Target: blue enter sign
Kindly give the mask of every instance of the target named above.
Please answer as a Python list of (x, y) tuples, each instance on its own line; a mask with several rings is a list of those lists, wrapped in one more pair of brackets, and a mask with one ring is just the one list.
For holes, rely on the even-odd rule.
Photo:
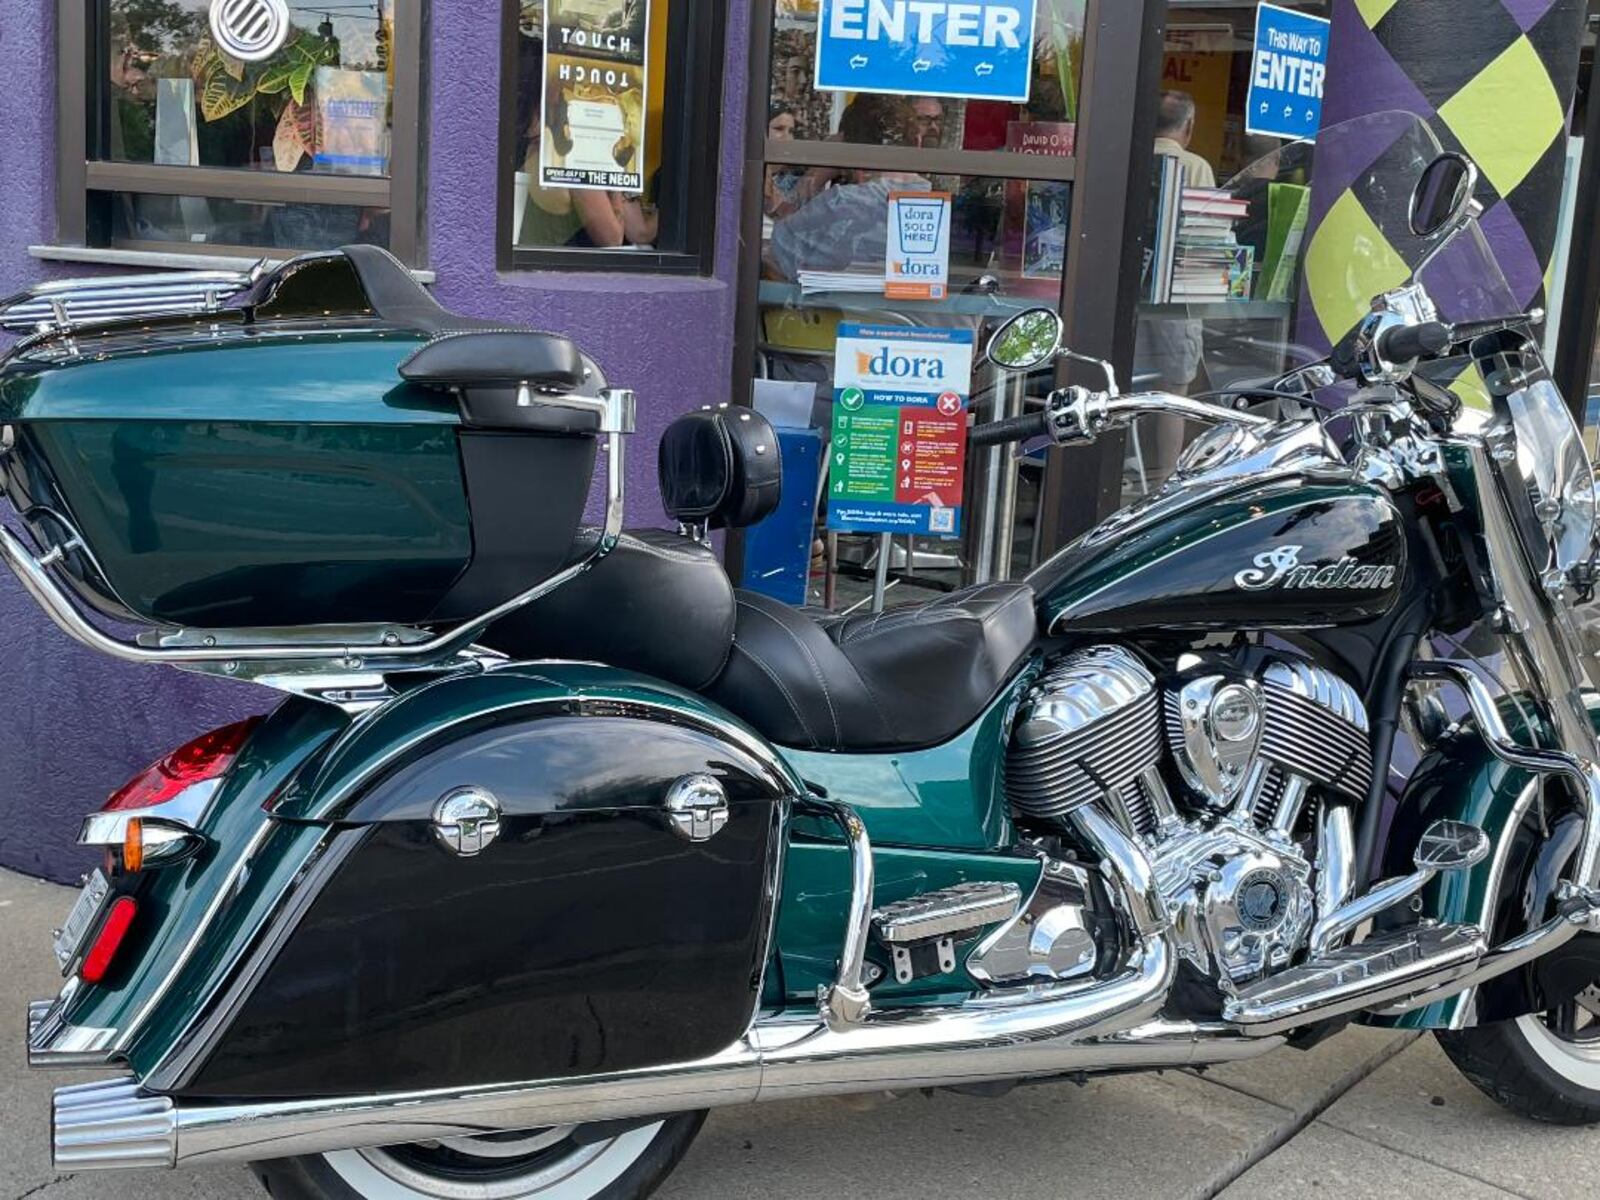
[(1029, 97), (1035, 28), (1034, 0), (821, 0), (815, 82), (817, 89), (1026, 102)]
[(1330, 21), (1262, 2), (1258, 7), (1256, 38), (1246, 110), (1246, 132), (1284, 138), (1314, 140), (1320, 127), (1328, 57)]

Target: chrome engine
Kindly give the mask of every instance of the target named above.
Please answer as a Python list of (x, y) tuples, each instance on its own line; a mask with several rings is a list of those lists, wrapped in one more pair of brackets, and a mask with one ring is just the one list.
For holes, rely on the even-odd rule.
[(1355, 690), (1331, 672), (1290, 654), (1262, 650), (1185, 656), (1162, 681), (1137, 654), (1109, 644), (1072, 652), (1053, 662), (1030, 691), (1018, 716), (1006, 764), (1007, 797), (1019, 816), (1036, 824), (1065, 828), (1064, 818), (1086, 805), (1098, 805), (1145, 848), (1175, 929), (1180, 955), (1225, 992), (1287, 966), (1305, 943), (1315, 917), (1314, 870), (1300, 818), (1313, 794), (1352, 801), (1365, 796), (1373, 773), (1368, 716)]

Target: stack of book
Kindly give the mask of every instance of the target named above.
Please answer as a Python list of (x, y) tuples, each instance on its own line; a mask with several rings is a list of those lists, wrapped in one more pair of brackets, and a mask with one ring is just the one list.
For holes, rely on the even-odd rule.
[(1238, 243), (1234, 224), (1249, 215), (1249, 203), (1224, 190), (1212, 188), (1186, 188), (1182, 189), (1171, 282), (1170, 301), (1179, 303), (1250, 299), (1255, 249)]

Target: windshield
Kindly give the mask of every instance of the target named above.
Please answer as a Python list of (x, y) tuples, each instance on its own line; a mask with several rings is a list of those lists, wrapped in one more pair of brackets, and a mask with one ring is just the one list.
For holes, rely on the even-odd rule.
[[(1138, 373), (1157, 374), (1167, 389), (1189, 393), (1265, 381), (1321, 359), (1369, 312), (1373, 297), (1407, 282), (1440, 240), (1418, 237), (1409, 228), (1412, 196), (1423, 171), (1443, 150), (1427, 124), (1413, 113), (1385, 111), (1324, 128), (1314, 142), (1285, 143), (1214, 189), (1177, 187), (1177, 221), (1159, 222), (1153, 275), (1162, 271), (1141, 322)], [(1419, 277), (1447, 321), (1481, 319), (1522, 311), (1476, 220), (1423, 269)], [(1189, 368), (1162, 360), (1161, 353), (1176, 340), (1196, 359), (1188, 386), (1174, 387)], [(1169, 179), (1157, 209), (1169, 208), (1173, 186)]]

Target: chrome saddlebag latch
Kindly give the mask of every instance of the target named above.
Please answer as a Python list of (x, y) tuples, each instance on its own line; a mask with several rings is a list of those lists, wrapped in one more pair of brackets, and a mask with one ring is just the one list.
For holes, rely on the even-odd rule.
[(691, 842), (702, 843), (713, 837), (727, 825), (730, 813), (726, 792), (720, 780), (708, 774), (698, 773), (679, 778), (668, 788), (665, 805), (675, 832)]
[(496, 798), (484, 789), (468, 787), (451, 792), (439, 801), (434, 811), (433, 824), (435, 836), (451, 852), (462, 857), (474, 856), (486, 850), (501, 833), (501, 808)]

